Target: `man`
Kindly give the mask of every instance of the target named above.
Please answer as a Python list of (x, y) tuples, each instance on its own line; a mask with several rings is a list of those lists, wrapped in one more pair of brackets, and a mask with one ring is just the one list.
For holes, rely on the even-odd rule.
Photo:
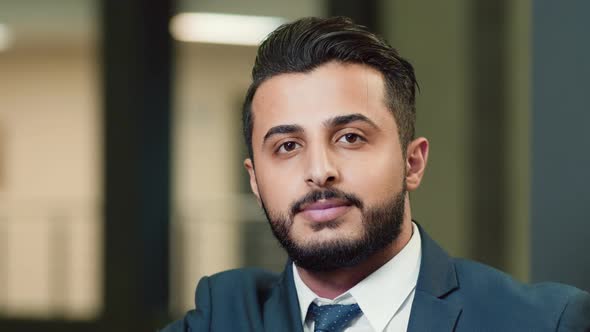
[(251, 188), (268, 219), (273, 233), (291, 258), (280, 276), (257, 269), (232, 270), (201, 279), (196, 292), (196, 308), (164, 331), (586, 331), (590, 330), (590, 294), (572, 287), (555, 284), (522, 285), (501, 272), (474, 262), (450, 258), (412, 219), (409, 192), (419, 188), (427, 163), (429, 144), (425, 138), (414, 136), (416, 79), (411, 65), (383, 40), (345, 18), (305, 18), (278, 28), (260, 46), (253, 70), (253, 82), (247, 94), (243, 110), (244, 133), (250, 156), (244, 163), (249, 173)]

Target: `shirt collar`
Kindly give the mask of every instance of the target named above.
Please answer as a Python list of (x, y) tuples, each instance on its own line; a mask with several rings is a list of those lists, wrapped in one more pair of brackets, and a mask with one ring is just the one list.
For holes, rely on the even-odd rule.
[(415, 288), (419, 272), (421, 257), (421, 239), (417, 226), (412, 222), (413, 232), (410, 240), (400, 252), (386, 263), (352, 288), (333, 300), (321, 298), (308, 288), (299, 276), (296, 266), (293, 266), (293, 274), (301, 312), (302, 324), (304, 324), (309, 305), (314, 301), (319, 304), (328, 304), (332, 303), (345, 304), (357, 303), (375, 331), (382, 331), (397, 312), (403, 303)]

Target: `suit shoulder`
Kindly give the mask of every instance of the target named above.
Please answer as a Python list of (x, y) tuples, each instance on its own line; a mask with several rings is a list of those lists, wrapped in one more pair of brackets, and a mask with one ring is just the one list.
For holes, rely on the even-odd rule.
[(241, 268), (220, 272), (207, 277), (203, 277), (198, 284), (195, 293), (195, 305), (199, 308), (212, 307), (218, 305), (228, 306), (247, 301), (251, 303), (263, 303), (268, 297), (280, 278), (278, 274), (265, 270), (257, 268)]
[(220, 272), (207, 277), (210, 289), (214, 289), (218, 288), (225, 289), (230, 289), (235, 292), (239, 290), (246, 291), (250, 291), (263, 292), (267, 291), (275, 285), (279, 278), (278, 274), (259, 268), (239, 268)]
[[(279, 279), (279, 275), (262, 269), (254, 268), (243, 268), (225, 271), (201, 278), (195, 292), (195, 309), (191, 310), (182, 319), (168, 325), (162, 332), (177, 332), (219, 330), (223, 331), (236, 330), (260, 330), (259, 326), (242, 326), (240, 322), (249, 322), (254, 324), (259, 320), (254, 318), (261, 316), (260, 309)], [(234, 318), (228, 321), (227, 317)]]
[(516, 321), (530, 321), (535, 320), (538, 325), (551, 329), (564, 324), (590, 324), (590, 294), (577, 288), (564, 284), (549, 282), (530, 284), (523, 283), (503, 272), (487, 265), (464, 259), (454, 259), (462, 300), (470, 308), (476, 308), (481, 311), (512, 317)]
[(504, 272), (487, 265), (465, 259), (454, 259), (457, 273), (461, 287), (466, 287), (484, 292), (498, 292), (498, 295), (518, 295), (540, 300), (553, 300), (564, 304), (573, 296), (580, 295), (588, 295), (588, 293), (569, 285), (553, 282), (546, 282), (530, 284), (520, 282)]

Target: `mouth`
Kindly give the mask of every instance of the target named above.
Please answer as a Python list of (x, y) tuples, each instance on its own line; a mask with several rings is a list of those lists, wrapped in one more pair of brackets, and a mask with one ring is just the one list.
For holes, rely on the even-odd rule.
[(324, 199), (302, 206), (301, 211), (302, 216), (306, 219), (313, 222), (325, 222), (337, 219), (346, 213), (351, 207), (350, 203), (346, 201), (337, 199)]

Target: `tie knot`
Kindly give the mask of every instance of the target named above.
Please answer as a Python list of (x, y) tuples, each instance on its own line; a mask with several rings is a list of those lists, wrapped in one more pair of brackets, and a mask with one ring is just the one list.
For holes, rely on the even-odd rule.
[(314, 332), (340, 332), (354, 319), (362, 312), (358, 304), (346, 305), (326, 305), (318, 306), (312, 302), (308, 310), (312, 317), (315, 323)]

